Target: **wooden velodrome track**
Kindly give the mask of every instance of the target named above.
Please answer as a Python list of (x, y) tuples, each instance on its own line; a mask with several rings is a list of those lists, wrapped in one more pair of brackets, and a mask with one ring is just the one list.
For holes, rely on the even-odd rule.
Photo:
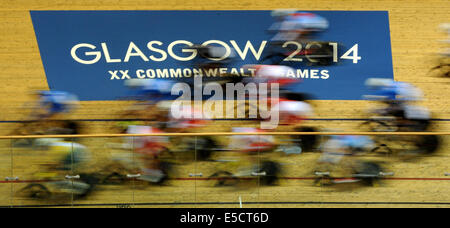
[[(389, 10), (395, 80), (411, 82), (421, 88), (426, 96), (425, 105), (433, 111), (436, 121), (435, 131), (450, 131), (449, 98), (449, 79), (435, 77), (428, 72), (435, 64), (436, 54), (443, 46), (437, 41), (447, 38), (437, 28), (439, 24), (450, 21), (450, 0), (407, 0), (401, 1), (381, 0), (377, 1), (351, 0), (288, 0), (284, 1), (272, 0), (230, 0), (226, 1), (204, 0), (181, 1), (177, 0), (100, 0), (96, 1), (84, 0), (71, 1), (63, 0), (30, 0), (16, 1), (0, 0), (0, 87), (1, 91), (0, 102), (0, 134), (5, 135), (18, 124), (12, 121), (25, 119), (26, 113), (20, 106), (30, 100), (29, 91), (38, 88), (48, 88), (30, 16), (29, 10), (243, 10), (268, 10), (278, 8), (299, 8), (303, 10)], [(178, 180), (171, 181), (169, 186), (157, 187), (143, 187), (139, 183), (122, 186), (108, 186), (87, 199), (74, 201), (69, 197), (62, 204), (83, 207), (92, 205), (109, 207), (121, 204), (148, 207), (239, 207), (239, 196), (247, 207), (450, 207), (450, 180), (445, 179), (444, 172), (450, 172), (448, 144), (447, 139), (437, 156), (424, 158), (414, 162), (400, 162), (393, 158), (381, 158), (395, 174), (393, 180), (386, 180), (381, 186), (372, 188), (334, 188), (313, 186), (310, 179), (294, 179), (282, 180), (279, 186), (260, 188), (257, 182), (237, 188), (218, 188), (210, 181), (188, 179), (190, 173), (202, 173), (207, 177), (217, 164), (209, 162), (192, 162), (177, 168), (176, 176)], [(370, 105), (364, 101), (315, 101), (316, 118), (325, 120), (309, 121), (306, 125), (354, 131), (360, 122), (354, 120), (367, 117), (364, 111)], [(33, 178), (33, 173), (37, 171), (37, 164), (42, 163), (38, 152), (10, 148), (10, 140), (1, 140), (0, 157), (0, 179), (17, 176), (24, 180)], [(87, 120), (98, 119), (114, 119), (123, 106), (122, 102), (83, 102), (81, 107), (70, 118)], [(298, 157), (275, 157), (284, 164), (285, 177), (310, 177), (318, 154), (305, 154)], [(17, 196), (16, 192), (26, 184), (20, 183), (0, 183), (0, 206), (19, 205), (54, 205), (62, 202), (43, 202), (28, 200)], [(82, 142), (94, 153), (94, 163), (98, 166), (104, 165), (109, 157), (109, 150), (104, 149), (103, 144), (118, 139), (87, 139)], [(89, 126), (86, 133), (108, 133), (113, 122), (86, 121), (82, 123)], [(218, 121), (214, 124), (217, 131), (228, 131), (230, 127), (243, 124), (235, 121), (230, 122)]]

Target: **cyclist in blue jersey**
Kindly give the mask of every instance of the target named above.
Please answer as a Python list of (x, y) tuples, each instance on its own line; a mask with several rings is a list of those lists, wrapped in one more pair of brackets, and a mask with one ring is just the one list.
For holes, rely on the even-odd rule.
[(67, 113), (75, 109), (79, 101), (77, 97), (73, 94), (67, 92), (61, 91), (38, 91), (37, 94), (39, 98), (38, 103), (36, 110), (32, 113), (32, 117), (34, 117), (34, 119), (41, 120), (49, 119), (53, 117), (58, 114)]
[(367, 95), (364, 97), (371, 99), (389, 101), (405, 102), (410, 101), (418, 101), (423, 99), (423, 95), (421, 91), (416, 87), (411, 84), (405, 82), (401, 82), (395, 81), (391, 79), (375, 78), (371, 78), (366, 81), (366, 85), (374, 92), (372, 95)]
[(128, 108), (122, 116), (127, 118), (131, 117), (133, 119), (142, 119), (138, 117), (162, 120), (158, 117), (167, 116), (168, 102), (173, 99), (171, 92), (172, 88), (175, 83), (174, 81), (167, 79), (130, 79), (125, 82), (125, 86), (130, 89), (133, 95), (131, 96), (136, 102), (132, 106)]
[(376, 110), (374, 113), (384, 116), (392, 116), (396, 118), (398, 128), (403, 128), (403, 130), (408, 130), (423, 131), (427, 130), (430, 126), (431, 112), (425, 107), (412, 104), (414, 103), (423, 100), (423, 94), (421, 90), (409, 83), (395, 81), (391, 79), (375, 78), (371, 78), (366, 81), (366, 86), (373, 92), (369, 95), (365, 95), (364, 98), (371, 100), (379, 101), (388, 106), (385, 108)]
[[(37, 96), (37, 100), (32, 107), (32, 111), (27, 120), (23, 121), (22, 125), (10, 133), (12, 135), (44, 134), (78, 134), (80, 130), (80, 126), (75, 121), (65, 120), (65, 114), (69, 113), (75, 109), (79, 103), (77, 96), (67, 92), (61, 91), (37, 91), (32, 94)], [(16, 139), (14, 145), (21, 146), (29, 146), (33, 144), (34, 139)]]
[(163, 79), (130, 79), (125, 82), (125, 85), (129, 88), (135, 91), (136, 99), (139, 101), (143, 101), (147, 104), (154, 104), (160, 101), (170, 99), (172, 87), (175, 83), (171, 80)]

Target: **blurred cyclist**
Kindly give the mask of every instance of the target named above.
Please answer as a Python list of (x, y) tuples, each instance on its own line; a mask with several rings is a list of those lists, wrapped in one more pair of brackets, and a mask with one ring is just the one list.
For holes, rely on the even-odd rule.
[(370, 151), (375, 145), (373, 141), (368, 136), (361, 136), (344, 135), (340, 136), (332, 136), (326, 141), (321, 145), (322, 154), (318, 161), (320, 165), (324, 166), (326, 167), (322, 167), (324, 170), (331, 171), (337, 168), (347, 168), (353, 166), (351, 160), (345, 162), (344, 158), (363, 153)]
[(315, 184), (321, 185), (325, 185), (349, 183), (353, 183), (360, 182), (368, 186), (376, 186), (383, 177), (390, 174), (382, 172), (384, 169), (380, 163), (375, 161), (361, 160), (354, 156), (358, 154), (372, 151), (375, 144), (368, 136), (353, 136), (349, 135), (347, 136), (331, 136), (321, 147), (323, 153), (318, 162), (320, 166), (318, 171), (314, 174), (319, 177), (315, 180)]
[(261, 63), (269, 59), (272, 64), (290, 64), (294, 60), (288, 60), (288, 58), (302, 59), (306, 57), (309, 61), (309, 64), (330, 65), (333, 63), (333, 49), (329, 44), (329, 42), (315, 41), (316, 45), (300, 50), (299, 51), (300, 45), (305, 46), (309, 43), (314, 40), (314, 35), (329, 29), (329, 23), (327, 19), (314, 13), (308, 12), (299, 12), (292, 10), (273, 10), (272, 15), (276, 21), (269, 29), (269, 32), (277, 34), (271, 39), (268, 53), (265, 57), (261, 59)]
[[(160, 161), (160, 157), (167, 149), (169, 141), (168, 137), (164, 136), (144, 136), (142, 137), (128, 137), (129, 145), (133, 145), (132, 146), (134, 152), (138, 157), (138, 159), (141, 163), (141, 167), (142, 175), (140, 179), (154, 183), (159, 183), (165, 178), (167, 174), (162, 170)], [(138, 126), (132, 125), (128, 127), (127, 134), (144, 134), (163, 133), (163, 131), (155, 127), (147, 126)]]
[(32, 118), (36, 120), (43, 120), (52, 118), (58, 114), (67, 113), (74, 110), (77, 106), (79, 101), (77, 96), (70, 93), (62, 91), (37, 91), (36, 94), (38, 97), (38, 105), (32, 114)]
[(234, 49), (227, 49), (221, 46), (203, 45), (194, 45), (184, 49), (192, 49), (197, 50), (198, 54), (198, 58), (194, 60), (194, 67), (197, 67), (203, 69), (218, 68), (223, 67), (231, 63), (236, 56)]
[[(289, 74), (296, 71), (292, 68), (287, 66), (275, 65), (246, 65), (245, 68), (251, 68), (255, 69), (255, 76), (246, 80), (257, 83), (267, 83), (269, 88), (271, 83), (277, 83), (280, 87), (280, 92), (278, 101), (270, 102), (272, 104), (276, 104), (276, 107), (279, 111), (280, 124), (289, 125), (294, 125), (298, 124), (303, 120), (313, 115), (313, 107), (305, 101), (308, 97), (307, 94), (293, 92), (288, 89), (291, 86), (302, 82), (299, 79), (287, 77)], [(270, 96), (268, 99), (272, 99)]]
[[(431, 127), (431, 112), (425, 107), (412, 104), (412, 103), (423, 99), (423, 94), (419, 89), (408, 83), (402, 82), (397, 82), (390, 79), (369, 79), (366, 83), (369, 87), (374, 90), (373, 94), (365, 97), (382, 102), (387, 105), (387, 108), (376, 110), (375, 113), (385, 117), (387, 116), (394, 117), (394, 124), (393, 122), (394, 131), (429, 131)], [(417, 151), (413, 151), (414, 154), (420, 154), (424, 151), (429, 154), (434, 153), (440, 145), (440, 141), (438, 136), (432, 135), (434, 136), (394, 136), (389, 138), (389, 140), (398, 140), (404, 143), (410, 143), (416, 147), (417, 147)], [(389, 126), (388, 121), (384, 124)]]
[(276, 106), (279, 111), (279, 116), (280, 124), (287, 125), (296, 126), (300, 124), (306, 119), (314, 115), (313, 107), (306, 101), (308, 95), (304, 94), (291, 92), (284, 92), (280, 97), (279, 102)]
[(291, 10), (274, 10), (271, 15), (278, 21), (269, 29), (273, 31), (277, 31), (277, 33), (272, 39), (273, 42), (298, 41), (303, 41), (308, 39), (312, 34), (326, 30), (329, 26), (329, 23), (327, 19), (323, 17), (313, 13), (307, 12), (295, 12)]
[[(234, 151), (241, 152), (242, 158), (239, 165), (240, 166), (237, 171), (234, 175), (235, 177), (244, 176), (244, 177), (255, 176), (263, 172), (273, 172), (271, 171), (267, 171), (262, 169), (260, 165), (260, 159), (266, 160), (266, 158), (260, 156), (263, 154), (266, 154), (273, 151), (276, 147), (276, 143), (274, 137), (270, 135), (235, 135), (230, 137), (229, 145), (229, 149)], [(257, 128), (249, 127), (236, 127), (232, 129), (232, 132), (247, 133), (255, 133), (264, 132), (266, 131)]]
[(420, 125), (427, 123), (430, 118), (430, 112), (424, 107), (410, 105), (413, 102), (423, 100), (423, 94), (421, 90), (410, 84), (405, 82), (397, 82), (391, 79), (370, 78), (366, 81), (366, 85), (374, 92), (370, 95), (364, 96), (365, 98), (382, 102), (387, 105), (387, 108), (376, 110), (375, 113), (384, 116), (391, 116), (396, 117), (400, 124), (405, 121), (415, 122)]
[(136, 102), (122, 114), (122, 117), (126, 119), (152, 119), (150, 120), (160, 119), (162, 115), (166, 116), (166, 103), (172, 99), (171, 94), (172, 87), (175, 83), (174, 81), (165, 79), (130, 79), (125, 82), (125, 84), (133, 93), (132, 97)]
[[(202, 109), (198, 108), (193, 105), (181, 105), (179, 110), (175, 110), (171, 109), (169, 112), (169, 116), (168, 127), (170, 132), (183, 133), (192, 133), (201, 132), (211, 127), (213, 121), (205, 116)], [(174, 143), (178, 150), (186, 154), (190, 155), (194, 154), (195, 159), (200, 160), (210, 160), (212, 153), (219, 147), (215, 136), (198, 136), (196, 137), (174, 137), (173, 145)]]
[[(253, 154), (261, 152), (270, 152), (275, 146), (275, 140), (273, 136), (269, 135), (236, 135), (231, 137), (229, 145), (229, 149), (236, 150), (250, 154)], [(232, 129), (232, 132), (247, 133), (252, 133), (265, 132), (265, 131), (257, 128), (249, 127), (236, 127)]]
[[(61, 91), (34, 91), (33, 93), (37, 98), (36, 103), (32, 105), (32, 110), (28, 119), (19, 127), (13, 130), (10, 134), (15, 135), (43, 133), (49, 133), (50, 129), (52, 129), (52, 133), (61, 134), (78, 134), (76, 123), (69, 121), (56, 121), (56, 118), (60, 118), (74, 110), (78, 105), (78, 98), (74, 95), (70, 93)], [(18, 145), (29, 146), (33, 140), (29, 139), (20, 140), (16, 140)], [(65, 129), (64, 132), (59, 131), (57, 132), (53, 131), (53, 130), (58, 128), (61, 129)]]
[(50, 170), (63, 171), (69, 171), (78, 172), (83, 171), (83, 168), (85, 168), (87, 163), (91, 160), (91, 155), (88, 149), (83, 145), (79, 143), (73, 141), (69, 138), (64, 139), (52, 138), (44, 138), (36, 140), (36, 146), (40, 148), (44, 148), (47, 153), (47, 157), (52, 159), (52, 162), (48, 162), (47, 164)]
[(269, 84), (274, 83), (278, 83), (281, 88), (292, 84), (301, 82), (301, 80), (288, 77), (289, 73), (293, 73), (296, 71), (292, 67), (279, 65), (244, 65), (243, 68), (247, 70), (251, 70), (254, 71), (254, 77), (245, 78), (243, 81), (246, 82), (263, 83), (267, 83)]
[(398, 82), (391, 79), (375, 78), (371, 78), (366, 81), (366, 85), (375, 92), (371, 95), (366, 96), (366, 98), (372, 98), (378, 100), (383, 100), (387, 102), (399, 102), (418, 101), (423, 99), (423, 95), (421, 91), (416, 87), (411, 84), (404, 82)]
[[(47, 183), (49, 186), (53, 186), (59, 192), (70, 193), (79, 196), (88, 194), (94, 188), (98, 181), (94, 176), (87, 174), (88, 168), (92, 167), (91, 161), (93, 160), (90, 151), (85, 146), (73, 141), (68, 138), (64, 139), (50, 138), (42, 138), (36, 140), (36, 145), (42, 150), (46, 152), (44, 156), (41, 157), (40, 162), (44, 167), (44, 171), (33, 174), (39, 178), (47, 180), (55, 180)], [(71, 180), (65, 180), (61, 181), (61, 177), (72, 174), (70, 173), (75, 173), (79, 175), (79, 179)]]
[(152, 105), (160, 101), (166, 100), (170, 99), (172, 87), (175, 82), (165, 79), (130, 79), (125, 82), (126, 86), (135, 92), (135, 97), (137, 101), (141, 101), (146, 105)]

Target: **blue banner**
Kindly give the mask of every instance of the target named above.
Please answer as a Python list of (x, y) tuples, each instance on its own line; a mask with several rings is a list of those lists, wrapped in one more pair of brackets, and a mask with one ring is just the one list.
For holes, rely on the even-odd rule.
[[(275, 22), (269, 11), (30, 11), (48, 83), (51, 90), (67, 91), (78, 95), (81, 100), (114, 100), (127, 95), (129, 90), (124, 86), (124, 80), (132, 78), (162, 78), (180, 80), (190, 80), (193, 76), (213, 77), (225, 73), (244, 77), (249, 76), (241, 70), (243, 65), (260, 63), (269, 51), (268, 43), (272, 37), (266, 30)], [(367, 91), (364, 85), (365, 79), (373, 77), (393, 78), (393, 72), (388, 13), (384, 11), (312, 11), (329, 20), (329, 29), (319, 34), (315, 39), (325, 42), (333, 52), (333, 64), (324, 66), (310, 63), (307, 59), (286, 56), (283, 62), (296, 69), (287, 77), (302, 79), (302, 83), (295, 86), (295, 90), (312, 94), (317, 100), (359, 100)], [(198, 57), (196, 53), (182, 49), (192, 44), (208, 44), (233, 49), (236, 53), (236, 60), (226, 67), (205, 72), (195, 68), (192, 63)], [(309, 48), (315, 45), (288, 43), (283, 46), (292, 49), (298, 53), (308, 53)]]

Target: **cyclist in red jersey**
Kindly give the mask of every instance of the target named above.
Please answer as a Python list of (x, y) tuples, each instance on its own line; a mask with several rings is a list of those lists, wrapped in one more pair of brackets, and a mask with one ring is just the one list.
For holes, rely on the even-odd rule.
[[(140, 137), (129, 137), (130, 144), (133, 145), (133, 151), (138, 157), (140, 162), (141, 167), (142, 175), (140, 179), (151, 182), (155, 183), (159, 183), (166, 175), (160, 166), (160, 159), (159, 159), (163, 152), (165, 152), (169, 143), (169, 140), (167, 136), (144, 136)], [(138, 126), (132, 125), (128, 127), (127, 134), (144, 134), (163, 133), (163, 131), (157, 128), (148, 126)]]

